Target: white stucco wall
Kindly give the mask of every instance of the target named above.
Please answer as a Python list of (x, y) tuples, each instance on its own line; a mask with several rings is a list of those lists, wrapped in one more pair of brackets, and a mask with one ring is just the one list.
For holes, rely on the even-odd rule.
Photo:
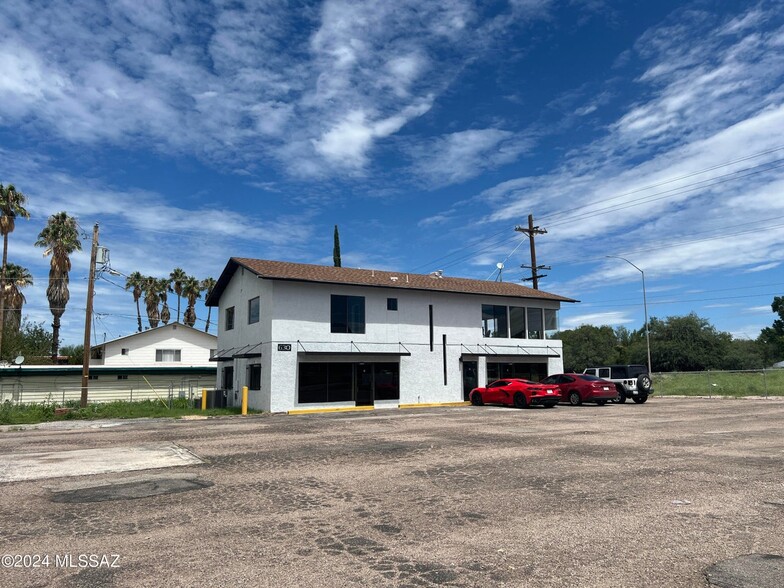
[[(261, 359), (262, 369), (262, 391), (250, 394), (250, 407), (277, 412), (297, 408), (298, 363), (311, 361), (378, 362), (400, 362), (400, 401), (378, 402), (376, 406), (428, 402), (463, 401), (462, 365), (459, 358), (477, 353), (479, 383), (485, 383), (487, 345), (497, 354), (491, 361), (548, 362), (548, 374), (562, 371), (561, 340), (486, 338), (482, 336), (481, 321), (482, 304), (559, 309), (558, 301), (372, 287), (339, 285), (260, 279), (249, 271), (239, 267), (221, 296), (218, 349), (225, 349), (263, 342)], [(365, 297), (366, 332), (362, 334), (331, 333), (331, 298), (333, 294)], [(247, 325), (247, 300), (257, 295), (261, 297), (261, 321), (255, 325)], [(248, 360), (234, 361), (236, 391), (248, 383), (245, 374)], [(235, 306), (235, 329), (225, 332), (225, 308)], [(315, 355), (308, 351), (362, 351), (362, 355)], [(447, 383), (444, 385), (443, 335), (447, 336)], [(429, 305), (433, 306), (433, 350), (430, 349)], [(387, 311), (387, 298), (398, 298), (398, 311)], [(291, 345), (291, 351), (278, 351), (278, 344)], [(299, 407), (315, 407), (320, 405), (307, 404)], [(221, 367), (228, 364), (219, 363), (219, 385)], [(544, 360), (543, 355), (558, 355)], [(400, 349), (405, 355), (395, 354)]]

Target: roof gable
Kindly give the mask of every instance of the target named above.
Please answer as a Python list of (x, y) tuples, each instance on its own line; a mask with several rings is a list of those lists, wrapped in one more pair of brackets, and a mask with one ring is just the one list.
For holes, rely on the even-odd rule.
[(207, 306), (217, 306), (221, 295), (237, 269), (242, 267), (265, 279), (296, 281), (345, 285), (350, 285), (444, 292), (541, 299), (565, 302), (577, 302), (576, 300), (509, 282), (499, 282), (450, 277), (440, 277), (435, 274), (415, 274), (366, 269), (326, 266), (245, 258), (231, 258), (218, 280), (214, 289), (205, 302)]
[(180, 329), (187, 330), (213, 342), (217, 342), (217, 336), (175, 321), (171, 323), (153, 328), (147, 329), (143, 331), (120, 337), (92, 346), (91, 348), (102, 347), (108, 344), (124, 340), (128, 340), (134, 338), (146, 338), (153, 333), (158, 333), (167, 329), (173, 331)]

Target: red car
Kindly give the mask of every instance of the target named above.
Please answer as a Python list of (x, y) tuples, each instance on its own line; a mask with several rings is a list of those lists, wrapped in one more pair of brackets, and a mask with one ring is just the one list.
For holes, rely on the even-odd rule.
[(577, 406), (585, 402), (594, 402), (600, 405), (604, 405), (610, 400), (616, 400), (618, 393), (614, 383), (589, 374), (582, 374), (570, 373), (552, 375), (542, 380), (543, 384), (554, 384), (558, 386), (562, 400), (567, 401), (572, 405)]
[(515, 379), (511, 378), (497, 380), (484, 387), (475, 388), (471, 392), (469, 398), (473, 405), (478, 406), (485, 404), (503, 404), (523, 408), (533, 405), (543, 405), (547, 408), (552, 408), (559, 402), (560, 398), (557, 386), (547, 386), (522, 379)]

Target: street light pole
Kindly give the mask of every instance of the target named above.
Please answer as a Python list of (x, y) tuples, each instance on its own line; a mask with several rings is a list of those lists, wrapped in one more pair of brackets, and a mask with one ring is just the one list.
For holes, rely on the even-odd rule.
[(647, 350), (648, 370), (649, 377), (652, 375), (652, 369), (651, 354), (648, 321), (647, 300), (644, 271), (626, 258), (620, 256), (608, 255), (607, 258), (616, 258), (625, 261), (641, 273), (642, 279), (643, 296), (644, 304), (645, 326), (645, 330)]

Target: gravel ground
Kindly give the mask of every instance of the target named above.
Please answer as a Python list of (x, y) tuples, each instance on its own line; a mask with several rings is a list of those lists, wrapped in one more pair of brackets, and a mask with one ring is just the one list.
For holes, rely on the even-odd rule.
[(717, 562), (749, 553), (784, 555), (784, 401), (653, 398), (645, 405), (632, 404), (519, 410), (497, 407), (403, 410), (299, 416), (271, 415), (184, 421), (147, 420), (112, 426), (57, 426), (0, 431), (0, 455), (172, 442), (203, 458), (203, 465), (0, 484), (0, 554), (49, 556), (48, 567), (0, 569), (0, 586), (293, 586), (457, 586), (704, 587), (706, 569)]

